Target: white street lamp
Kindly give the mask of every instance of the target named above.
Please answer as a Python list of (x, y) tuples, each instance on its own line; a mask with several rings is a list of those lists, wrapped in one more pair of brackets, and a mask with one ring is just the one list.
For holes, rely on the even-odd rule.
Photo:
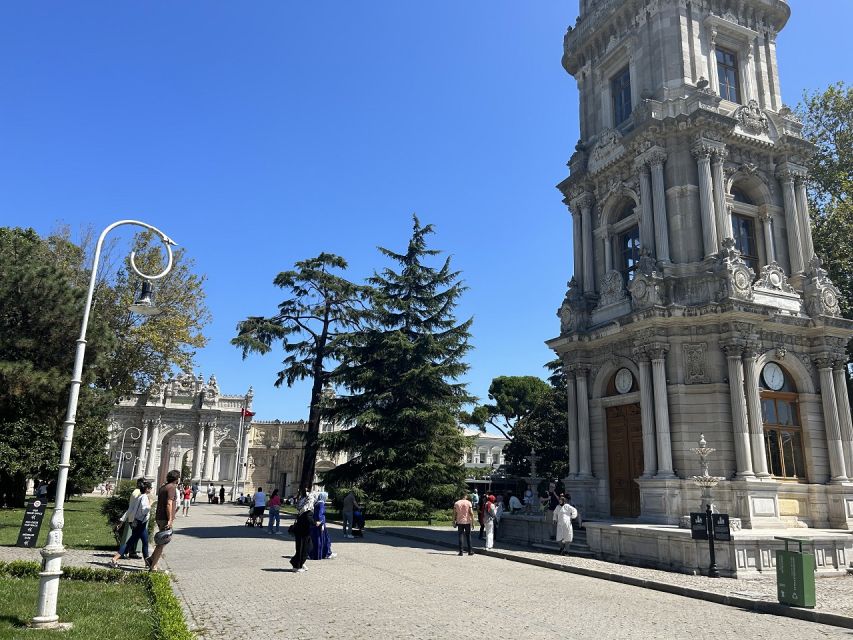
[(119, 454), (119, 461), (116, 478), (116, 488), (118, 488), (118, 484), (122, 478), (123, 463), (125, 459), (130, 460), (132, 456), (132, 452), (125, 452), (124, 448), (125, 444), (125, 438), (128, 432), (136, 432), (132, 436), (132, 440), (139, 440), (141, 437), (141, 430), (132, 426), (125, 429), (125, 430), (122, 436)]
[[(157, 235), (165, 247), (168, 260), (163, 272), (155, 275), (148, 275), (141, 272), (135, 264), (135, 252), (130, 253), (130, 265), (133, 271), (144, 280), (157, 280), (167, 275), (173, 266), (172, 246), (176, 244), (160, 230), (148, 224), (133, 220), (122, 220), (113, 223), (104, 229), (97, 241), (83, 315), (80, 335), (77, 341), (66, 416), (63, 426), (63, 436), (56, 488), (56, 496), (54, 512), (51, 518), (47, 544), (41, 551), (43, 566), (40, 577), (37, 615), (32, 619), (32, 628), (69, 628), (70, 623), (58, 623), (57, 607), (58, 591), (62, 560), (66, 551), (63, 543), (64, 505), (71, 450), (86, 346), (86, 335), (97, 276), (97, 271), (103, 244), (107, 234), (117, 227), (125, 225), (135, 225), (151, 230)], [(149, 296), (148, 301), (141, 300), (137, 303), (150, 310), (153, 306)]]

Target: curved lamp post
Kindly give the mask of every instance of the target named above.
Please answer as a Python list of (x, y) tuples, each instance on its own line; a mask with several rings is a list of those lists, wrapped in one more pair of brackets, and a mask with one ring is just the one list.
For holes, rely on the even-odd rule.
[(132, 426), (125, 429), (125, 430), (122, 436), (121, 445), (119, 453), (119, 462), (116, 477), (116, 487), (122, 478), (123, 464), (124, 460), (130, 460), (132, 457), (132, 452), (125, 452), (124, 448), (125, 444), (125, 440), (127, 433), (131, 431), (136, 433), (131, 437), (137, 440), (141, 439), (141, 430)]
[[(130, 264), (133, 271), (145, 281), (156, 280), (165, 277), (172, 268), (173, 260), (172, 247), (176, 243), (158, 229), (148, 224), (133, 220), (122, 220), (113, 223), (104, 229), (97, 241), (84, 309), (80, 335), (77, 341), (66, 418), (63, 424), (63, 436), (56, 490), (56, 498), (54, 512), (51, 518), (47, 544), (41, 551), (43, 566), (40, 576), (37, 616), (32, 619), (32, 626), (36, 628), (70, 627), (70, 623), (58, 623), (57, 606), (59, 579), (62, 574), (61, 565), (65, 550), (63, 543), (64, 505), (71, 450), (86, 346), (86, 335), (95, 287), (100, 256), (105, 237), (115, 228), (125, 225), (135, 225), (151, 230), (157, 235), (165, 247), (168, 260), (162, 273), (151, 275), (144, 274), (136, 267), (134, 251), (130, 255)], [(155, 315), (157, 311), (150, 300), (150, 284), (147, 289), (143, 286), (141, 299), (131, 306), (132, 311), (146, 315)]]

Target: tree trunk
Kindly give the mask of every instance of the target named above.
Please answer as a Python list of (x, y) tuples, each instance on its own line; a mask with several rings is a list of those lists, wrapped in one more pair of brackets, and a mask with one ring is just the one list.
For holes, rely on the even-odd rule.
[(22, 474), (10, 474), (6, 472), (0, 472), (0, 506), (12, 508), (21, 508), (25, 506), (26, 496), (26, 477)]
[(313, 366), (313, 380), (308, 425), (308, 431), (305, 444), (305, 453), (303, 461), (300, 486), (311, 491), (314, 482), (316, 459), (319, 447), (319, 438), (321, 418), (321, 409), (322, 393), (325, 380), (323, 368), (329, 331), (331, 306), (327, 303), (323, 321), (322, 331), (317, 341), (315, 356)]

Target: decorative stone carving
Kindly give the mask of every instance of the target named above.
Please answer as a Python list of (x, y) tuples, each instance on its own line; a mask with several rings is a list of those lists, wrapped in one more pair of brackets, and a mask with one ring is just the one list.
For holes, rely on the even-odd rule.
[(607, 306), (621, 302), (627, 298), (622, 274), (614, 269), (605, 273), (600, 284), (600, 290), (599, 307)]
[(714, 272), (721, 281), (718, 296), (719, 301), (729, 298), (745, 300), (751, 300), (753, 296), (752, 282), (755, 277), (754, 271), (745, 263), (732, 238), (724, 238), (723, 243), (723, 248), (717, 255), (717, 262)]
[(588, 166), (588, 172), (594, 173), (615, 161), (623, 155), (626, 150), (622, 142), (622, 134), (618, 131), (614, 129), (609, 129), (602, 132), (598, 140), (592, 149), (589, 155)]
[(787, 354), (787, 350), (785, 344), (778, 344), (775, 348), (775, 358), (780, 361), (784, 360)]
[(812, 317), (822, 315), (836, 317), (840, 317), (841, 313), (839, 302), (841, 293), (828, 276), (826, 270), (822, 268), (822, 260), (816, 255), (810, 260), (806, 274), (807, 279), (803, 291), (807, 313)]
[(563, 302), (557, 313), (561, 323), (561, 335), (563, 335), (574, 332), (583, 328), (587, 325), (586, 319), (588, 315), (587, 313), (586, 302), (580, 290), (576, 279), (573, 277), (568, 284), (568, 289)]
[(769, 121), (756, 100), (751, 99), (747, 105), (742, 106), (735, 111), (734, 116), (738, 121), (742, 129), (751, 134), (756, 135), (760, 135), (769, 132)]
[(793, 287), (789, 284), (786, 276), (782, 268), (774, 261), (762, 267), (760, 275), (755, 283), (755, 287), (764, 289), (770, 291), (777, 291), (787, 293), (796, 293)]
[(682, 344), (685, 374), (685, 384), (704, 384), (710, 381), (706, 372), (706, 361), (707, 343), (686, 343)]
[(631, 295), (633, 309), (638, 310), (664, 304), (664, 284), (662, 275), (657, 271), (655, 261), (644, 252), (640, 258), (637, 271), (633, 280), (629, 283), (628, 288)]

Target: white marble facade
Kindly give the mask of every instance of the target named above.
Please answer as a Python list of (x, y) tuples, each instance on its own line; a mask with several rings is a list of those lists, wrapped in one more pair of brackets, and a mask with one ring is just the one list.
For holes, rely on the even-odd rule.
[(573, 219), (574, 272), (560, 311), (560, 335), (547, 343), (563, 359), (569, 380), (570, 473), (564, 482), (588, 518), (627, 518), (672, 524), (699, 506), (699, 491), (689, 479), (700, 472), (698, 457), (692, 451), (702, 433), (717, 451), (710, 459), (712, 473), (725, 478), (714, 495), (719, 508), (742, 519), (745, 528), (806, 526), (853, 529), (853, 431), (846, 385), (846, 345), (853, 332), (853, 323), (840, 317), (837, 291), (822, 268), (812, 242), (805, 182), (812, 146), (801, 137), (802, 125), (780, 97), (775, 38), (791, 16), (784, 0), (581, 0), (580, 17), (565, 37), (563, 63), (580, 90), (581, 138), (569, 163), (570, 176), (559, 185)]
[[(185, 462), (191, 470), (192, 480), (202, 483), (214, 482), (224, 484), (229, 494), (236, 472), (240, 485), (245, 479), (245, 470), (238, 468), (238, 442), (243, 450), (242, 460), (248, 459), (249, 438), (240, 438), (241, 414), (243, 408), (251, 410), (253, 394), (251, 389), (244, 395), (222, 395), (214, 375), (206, 383), (202, 377), (184, 374), (147, 390), (121, 399), (110, 416), (110, 453), (115, 465), (113, 477), (118, 473), (118, 457), (124, 451), (121, 476), (127, 478), (143, 476), (160, 484), (170, 469), (181, 469)], [(251, 417), (243, 420), (244, 429), (249, 430)]]

